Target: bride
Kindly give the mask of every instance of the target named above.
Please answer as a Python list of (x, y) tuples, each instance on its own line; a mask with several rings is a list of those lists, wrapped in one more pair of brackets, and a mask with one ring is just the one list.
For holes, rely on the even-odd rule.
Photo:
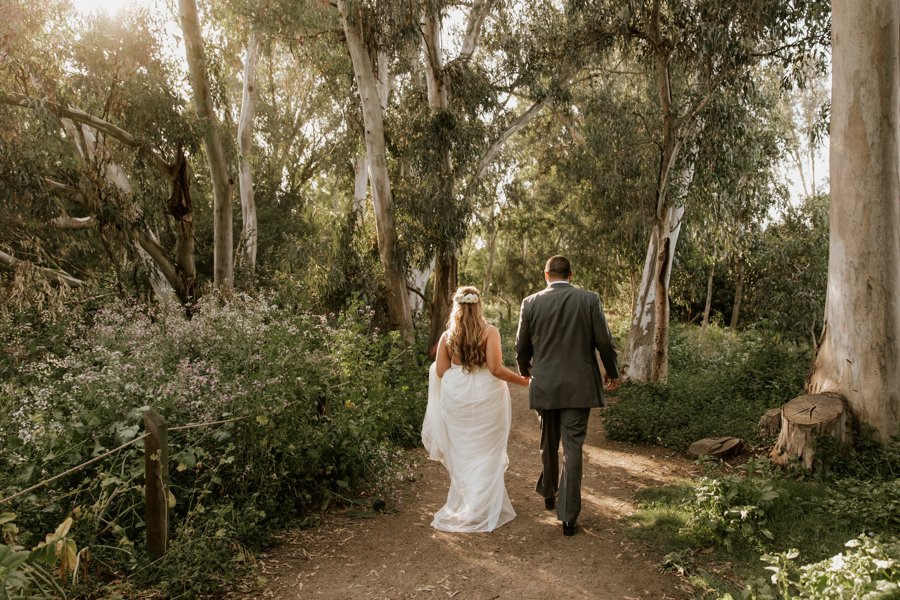
[(505, 488), (504, 476), (508, 463), (506, 448), (511, 422), (511, 403), (507, 382), (527, 386), (530, 380), (503, 366), (500, 335), (498, 329), (485, 321), (479, 291), (473, 287), (460, 287), (455, 294), (447, 331), (442, 335), (438, 344), (436, 361), (430, 369), (428, 402), (422, 430), (422, 439), (431, 459), (441, 461), (448, 470), (451, 482), (446, 503), (434, 516), (432, 526), (439, 530), (453, 532), (472, 532), (491, 531), (512, 520), (515, 514)]

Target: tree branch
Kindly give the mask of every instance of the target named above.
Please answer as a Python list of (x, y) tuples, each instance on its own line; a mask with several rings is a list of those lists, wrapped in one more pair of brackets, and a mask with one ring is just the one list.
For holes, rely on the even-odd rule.
[(467, 59), (472, 56), (480, 40), (481, 31), (483, 24), (493, 7), (493, 0), (475, 0), (468, 16), (465, 34), (459, 55), (460, 59)]
[(144, 149), (150, 156), (155, 167), (164, 175), (170, 176), (170, 169), (168, 163), (158, 154), (141, 141), (125, 130), (105, 120), (73, 107), (65, 107), (59, 104), (43, 99), (39, 99), (16, 93), (0, 94), (0, 103), (28, 108), (44, 108), (59, 118), (67, 118), (73, 121), (88, 125), (132, 148)]
[[(49, 279), (58, 283), (63, 283), (71, 287), (78, 287), (84, 285), (84, 281), (75, 278), (63, 272), (42, 267), (35, 267), (39, 270)], [(18, 264), (29, 262), (18, 259), (7, 253), (0, 250), (0, 266), (9, 269), (14, 269)]]
[(483, 177), (491, 163), (493, 162), (508, 139), (525, 127), (536, 118), (551, 101), (551, 97), (547, 96), (541, 100), (534, 103), (531, 107), (518, 117), (504, 130), (500, 134), (494, 141), (482, 156), (478, 164), (475, 174), (468, 184), (466, 189), (470, 189), (478, 181)]
[(158, 267), (168, 282), (176, 292), (180, 298), (184, 298), (184, 283), (179, 275), (177, 266), (166, 254), (162, 247), (146, 233), (140, 229), (129, 225), (128, 230), (132, 237), (138, 244), (151, 258)]
[(82, 204), (83, 197), (83, 191), (76, 187), (45, 177), (44, 182), (50, 191), (63, 195), (71, 197), (76, 200), (80, 204)]
[(93, 216), (83, 217), (59, 216), (50, 220), (49, 224), (58, 229), (65, 230), (80, 230), (93, 227), (97, 220)]

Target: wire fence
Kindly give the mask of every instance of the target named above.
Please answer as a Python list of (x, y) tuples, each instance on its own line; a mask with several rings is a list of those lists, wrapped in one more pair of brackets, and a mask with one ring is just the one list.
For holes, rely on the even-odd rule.
[(42, 488), (52, 483), (86, 468), (140, 442), (145, 441), (144, 453), (145, 459), (145, 497), (148, 553), (156, 559), (165, 552), (169, 536), (168, 517), (168, 432), (228, 424), (251, 418), (244, 416), (214, 421), (190, 423), (169, 428), (165, 420), (151, 409), (144, 412), (144, 423), (145, 433), (63, 472), (43, 480), (0, 500), (1, 505)]

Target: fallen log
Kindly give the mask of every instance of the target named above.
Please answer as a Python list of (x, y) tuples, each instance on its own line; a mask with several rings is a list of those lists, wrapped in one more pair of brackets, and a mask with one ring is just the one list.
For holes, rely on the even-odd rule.
[(741, 439), (734, 437), (723, 437), (721, 438), (706, 438), (696, 441), (689, 446), (688, 453), (696, 457), (703, 456), (711, 456), (717, 458), (726, 458), (738, 453), (743, 448), (743, 443)]

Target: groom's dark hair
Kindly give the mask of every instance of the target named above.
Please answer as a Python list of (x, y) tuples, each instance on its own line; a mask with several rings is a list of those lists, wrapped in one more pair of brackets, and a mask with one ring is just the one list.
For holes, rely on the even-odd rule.
[(556, 255), (549, 258), (545, 266), (545, 270), (551, 277), (564, 278), (568, 278), (571, 274), (571, 269), (569, 260), (565, 257), (560, 255)]

